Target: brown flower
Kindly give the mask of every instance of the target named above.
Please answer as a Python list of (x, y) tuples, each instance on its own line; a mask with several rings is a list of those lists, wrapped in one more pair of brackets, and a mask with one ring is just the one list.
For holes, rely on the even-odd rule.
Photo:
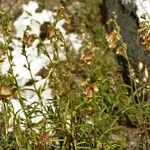
[(116, 30), (113, 30), (111, 33), (106, 36), (106, 39), (108, 43), (110, 49), (111, 48), (116, 48), (118, 40), (119, 40), (119, 38), (117, 34)]
[(0, 88), (0, 98), (3, 102), (7, 102), (10, 97), (12, 94), (12, 88), (10, 86), (6, 85), (1, 85)]
[(116, 54), (120, 55), (125, 56), (125, 49), (122, 47), (118, 47), (116, 50)]
[(63, 12), (63, 16), (66, 21), (68, 22), (66, 23), (70, 23), (71, 21), (72, 15), (68, 12), (64, 11), (66, 12)]
[(91, 51), (89, 52), (87, 52), (81, 56), (81, 60), (86, 63), (89, 64), (91, 64), (93, 57), (93, 55)]
[(33, 46), (32, 45), (35, 39), (35, 35), (31, 34), (32, 35), (27, 35), (25, 34), (23, 38), (23, 42), (26, 46), (27, 44), (27, 47)]
[(49, 39), (53, 38), (56, 34), (56, 32), (55, 28), (54, 28), (50, 26), (48, 26), (47, 29), (47, 38)]
[(48, 132), (43, 132), (40, 134), (39, 141), (40, 143), (45, 144), (47, 141), (49, 137), (49, 136)]
[(88, 98), (92, 98), (94, 93), (94, 92), (98, 92), (98, 87), (94, 84), (89, 84), (87, 85), (86, 85), (83, 91), (83, 94)]

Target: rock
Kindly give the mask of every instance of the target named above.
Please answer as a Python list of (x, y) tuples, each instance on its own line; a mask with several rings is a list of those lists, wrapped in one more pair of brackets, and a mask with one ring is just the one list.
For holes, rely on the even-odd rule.
[[(144, 48), (140, 41), (140, 39), (138, 35), (139, 23), (139, 19), (137, 15), (137, 10), (138, 8), (135, 0), (125, 0), (127, 1), (121, 0), (103, 0), (102, 4), (101, 5), (101, 11), (106, 27), (108, 33), (112, 31), (112, 27), (111, 25), (107, 25), (106, 22), (113, 17), (113, 13), (114, 11), (117, 17), (117, 23), (120, 29), (120, 33), (123, 41), (127, 46), (127, 53), (129, 60), (129, 61), (137, 79), (138, 85), (142, 85), (146, 84), (150, 81), (148, 76), (147, 76), (149, 71), (150, 65), (150, 52), (149, 50)], [(119, 64), (121, 64), (123, 72), (123, 77), (125, 81), (127, 84), (131, 84), (129, 76), (129, 72), (126, 66), (127, 66), (127, 61), (122, 56), (118, 56), (117, 55)], [(144, 67), (143, 67), (141, 71), (138, 66), (140, 65), (140, 67), (142, 63)], [(146, 68), (146, 73), (147, 74), (143, 73)], [(146, 74), (146, 78), (145, 80), (145, 76)], [(131, 87), (134, 88), (136, 87)]]

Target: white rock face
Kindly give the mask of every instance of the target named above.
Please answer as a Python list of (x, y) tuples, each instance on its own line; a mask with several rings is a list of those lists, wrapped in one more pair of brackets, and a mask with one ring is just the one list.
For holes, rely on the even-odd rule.
[(135, 6), (137, 10), (136, 9), (136, 14), (138, 17), (140, 22), (144, 20), (143, 17), (145, 17), (146, 21), (150, 21), (150, 0), (121, 0), (121, 2), (123, 5), (127, 5), (128, 8), (128, 5), (133, 5), (133, 9)]
[(144, 16), (147, 21), (150, 21), (150, 0), (121, 0), (122, 4), (126, 5), (130, 4), (131, 5), (135, 5), (136, 9), (137, 7), (136, 13), (139, 19), (139, 21), (143, 21), (143, 18)]
[(150, 21), (150, 0), (136, 0), (137, 10), (137, 12), (136, 13), (139, 19), (139, 21), (143, 21), (143, 17), (142, 19), (143, 15), (147, 21)]

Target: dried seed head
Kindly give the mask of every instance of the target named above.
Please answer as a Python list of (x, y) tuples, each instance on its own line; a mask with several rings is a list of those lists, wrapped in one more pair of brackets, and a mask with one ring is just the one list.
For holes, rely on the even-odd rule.
[(133, 78), (135, 78), (135, 73), (134, 69), (131, 68), (130, 72), (130, 76)]
[(145, 73), (145, 78), (149, 79), (148, 78), (148, 75), (149, 77), (148, 72), (148, 71), (146, 67), (145, 66), (144, 75)]
[(138, 83), (139, 83), (139, 79), (135, 79), (135, 82)]
[(141, 62), (139, 62), (138, 67), (140, 71), (141, 71), (143, 67), (143, 63)]
[(145, 76), (143, 79), (143, 82), (147, 82), (147, 78)]

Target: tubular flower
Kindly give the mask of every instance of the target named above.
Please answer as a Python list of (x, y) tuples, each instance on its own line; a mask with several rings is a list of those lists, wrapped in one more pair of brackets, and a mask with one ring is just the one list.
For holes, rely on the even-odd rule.
[(26, 47), (31, 47), (35, 39), (35, 35), (34, 34), (28, 35), (24, 34), (23, 41), (24, 44), (28, 46)]
[(83, 91), (83, 94), (88, 98), (92, 98), (94, 93), (94, 92), (98, 92), (99, 91), (97, 86), (94, 84), (90, 84), (86, 85)]
[(91, 51), (89, 52), (88, 52), (82, 55), (81, 58), (82, 61), (88, 64), (91, 64), (93, 57), (93, 55)]
[(2, 102), (7, 102), (12, 94), (12, 88), (10, 86), (6, 85), (1, 85), (0, 88), (0, 100), (4, 101)]

